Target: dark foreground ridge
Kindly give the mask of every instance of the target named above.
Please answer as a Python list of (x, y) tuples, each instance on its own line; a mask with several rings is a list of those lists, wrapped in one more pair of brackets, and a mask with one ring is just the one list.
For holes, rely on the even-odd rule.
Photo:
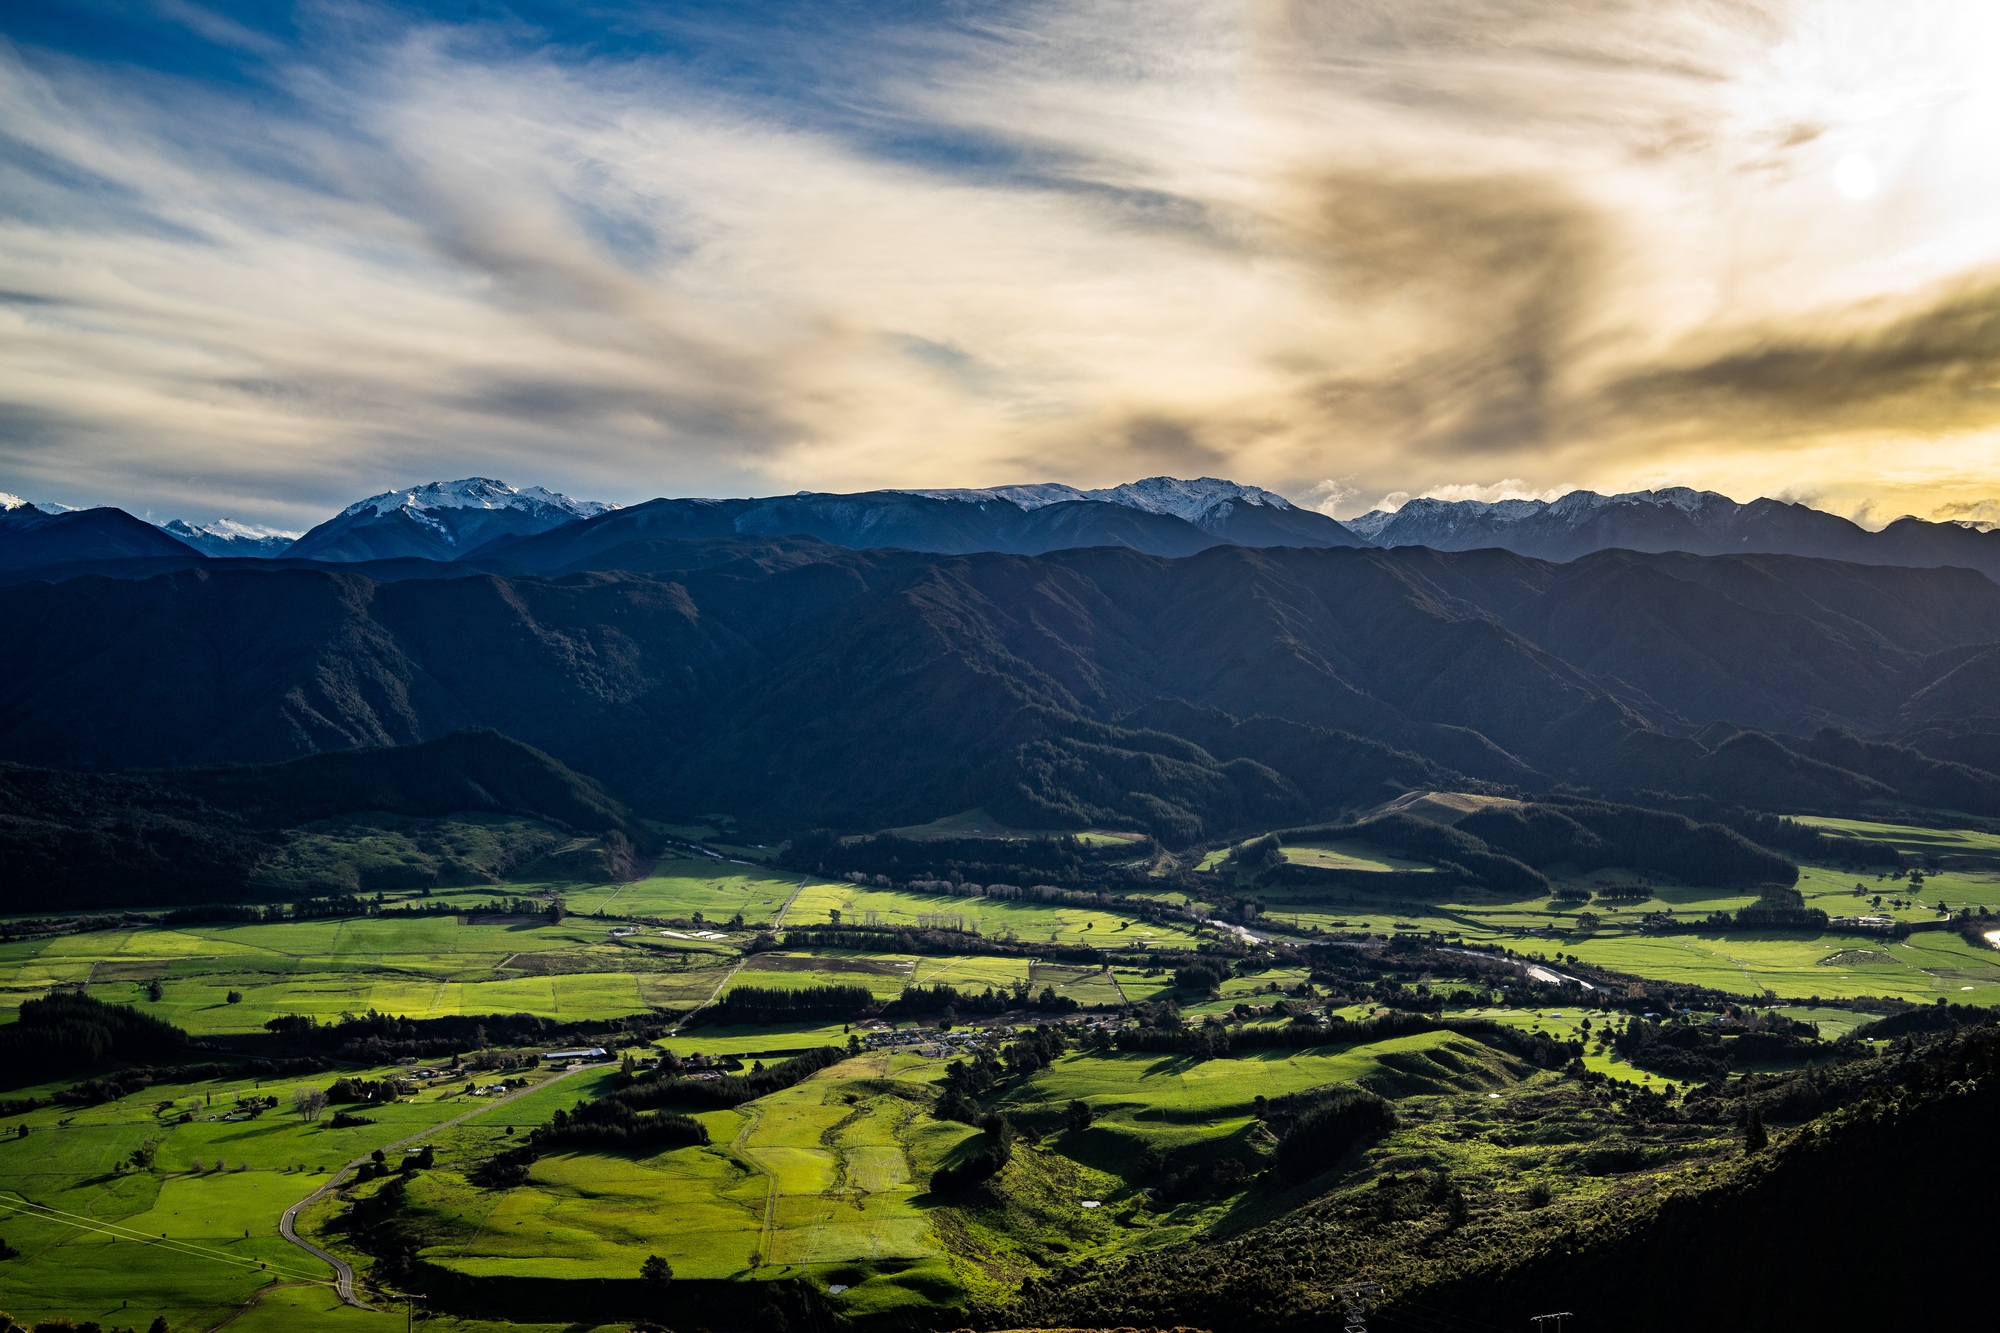
[(0, 613), (13, 630), (0, 645), (0, 756), (28, 765), (97, 770), (267, 763), (324, 752), (432, 740), (464, 727), (489, 727), (539, 749), (646, 815), (673, 817), (722, 808), (778, 833), (818, 824), (852, 831), (919, 822), (978, 806), (1019, 827), (1131, 827), (1177, 846), (1240, 828), (1301, 824), (1356, 811), (1413, 788), (1538, 792), (1566, 785), (1622, 799), (1666, 795), (1783, 812), (1926, 807), (2000, 816), (2000, 587), (1969, 570), (1884, 568), (1778, 556), (1700, 557), (1609, 552), (1560, 566), (1499, 552), (1218, 547), (1181, 560), (1099, 548), (1037, 556), (939, 556), (739, 539), (651, 543), (618, 572), (397, 579), (248, 562), (140, 579), (81, 578), (0, 588)]

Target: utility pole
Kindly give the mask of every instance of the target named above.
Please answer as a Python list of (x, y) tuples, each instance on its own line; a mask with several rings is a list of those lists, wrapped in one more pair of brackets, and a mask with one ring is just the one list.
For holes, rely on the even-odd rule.
[(1345, 1318), (1344, 1333), (1367, 1333), (1366, 1317), (1369, 1298), (1379, 1293), (1381, 1287), (1375, 1283), (1353, 1283), (1336, 1288), (1332, 1294), (1332, 1299), (1343, 1306)]
[(1565, 1333), (1567, 1320), (1573, 1316), (1571, 1312), (1564, 1311), (1530, 1317), (1537, 1333)]

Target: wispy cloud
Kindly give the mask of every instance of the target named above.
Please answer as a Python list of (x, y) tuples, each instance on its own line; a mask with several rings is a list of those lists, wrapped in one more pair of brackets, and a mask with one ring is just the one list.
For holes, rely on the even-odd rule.
[[(0, 477), (9, 491), (294, 524), (383, 486), (478, 471), (623, 501), (659, 494), (1060, 479), (1096, 485), (1155, 471), (1228, 473), (1336, 510), (1365, 494), (1612, 489), (1676, 480), (1741, 494), (1793, 485), (1805, 466), (1834, 504), (1885, 488), (1924, 508), (1966, 499), (1996, 457), (2000, 183), (1988, 169), (2000, 122), (1988, 70), (2000, 23), (1976, 4), (1631, 0), (1583, 8), (1554, 0), (1404, 0), (1321, 6), (1170, 0), (1017, 5), (943, 18), (912, 9), (747, 6), (636, 11), (543, 33), (511, 17), (447, 24), (370, 7), (306, 6), (295, 31), (178, 0), (160, 14), (232, 61), (226, 79), (196, 64), (147, 71), (36, 35), (0, 52)], [(1881, 185), (1869, 200), (1843, 196), (1835, 165), (1860, 153)]]

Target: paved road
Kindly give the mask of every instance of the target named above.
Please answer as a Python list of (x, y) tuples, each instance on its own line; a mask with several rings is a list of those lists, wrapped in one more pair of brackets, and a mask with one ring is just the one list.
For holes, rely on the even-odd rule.
[[(282, 1215), (279, 1228), (283, 1238), (318, 1258), (334, 1269), (336, 1290), (344, 1303), (360, 1309), (371, 1309), (354, 1293), (355, 1272), (347, 1262), (298, 1235), (295, 1226), (296, 1217), (303, 1210), (339, 1187), (348, 1175), (372, 1159), (372, 1155), (358, 1157), (341, 1167), (330, 1180), (310, 1195), (294, 1204)], [(521, 1096), (544, 1089), (574, 1074), (607, 1067), (601, 1064), (567, 1071), (479, 1106), (452, 1119), (432, 1126), (381, 1148), (385, 1154), (405, 1148), (424, 1138), (496, 1109)]]

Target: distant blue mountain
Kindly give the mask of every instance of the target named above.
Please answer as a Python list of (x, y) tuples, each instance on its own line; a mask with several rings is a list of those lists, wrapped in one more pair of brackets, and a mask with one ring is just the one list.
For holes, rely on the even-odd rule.
[(1879, 565), (1972, 568), (2000, 580), (2000, 534), (1967, 524), (1903, 518), (1874, 533), (1844, 518), (1795, 503), (1765, 498), (1742, 503), (1713, 492), (1669, 488), (1611, 495), (1576, 490), (1556, 500), (1452, 501), (1416, 498), (1395, 511), (1378, 510), (1347, 522), (1355, 532), (1384, 547), (1423, 546), (1446, 551), (1499, 548), (1543, 559), (1567, 561), (1602, 550), (1621, 549), (1650, 553), (1733, 554), (1787, 554)]

